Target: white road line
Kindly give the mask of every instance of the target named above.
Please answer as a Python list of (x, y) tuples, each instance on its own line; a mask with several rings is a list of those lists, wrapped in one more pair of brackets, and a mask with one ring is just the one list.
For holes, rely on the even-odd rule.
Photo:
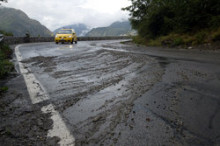
[(49, 99), (49, 96), (48, 96), (43, 88), (43, 87), (33, 74), (31, 73), (30, 69), (28, 69), (22, 62), (21, 64), (22, 58), (22, 57), (19, 51), (19, 47), (22, 45), (19, 45), (15, 47), (15, 53), (19, 66), (20, 71), (24, 78), (25, 82), (27, 86), (27, 87), (32, 103), (35, 104)]
[[(25, 66), (22, 62), (21, 64), (22, 58), (21, 54), (19, 51), (19, 47), (23, 46), (21, 45), (19, 45), (15, 47), (15, 53), (19, 66), (20, 71), (24, 78), (29, 94), (30, 97), (33, 104), (39, 103), (41, 102), (49, 99), (49, 97), (46, 92), (46, 91), (40, 83), (36, 78), (31, 72), (31, 70), (26, 67)], [(49, 137), (53, 137), (55, 136), (60, 138), (59, 144), (62, 146), (74, 146), (75, 144), (75, 138), (73, 137), (62, 119), (62, 118), (59, 113), (55, 110), (53, 105), (51, 104), (48, 105), (43, 107), (42, 106), (41, 111), (44, 113), (49, 113), (52, 115), (51, 118), (53, 121), (53, 127), (50, 131), (49, 129), (47, 136)]]
[(73, 146), (75, 143), (75, 139), (71, 134), (66, 126), (59, 113), (55, 110), (53, 105), (52, 104), (48, 104), (50, 105), (44, 106), (41, 110), (45, 113), (51, 113), (52, 115), (51, 119), (54, 121), (53, 127), (48, 133), (48, 137), (52, 137), (56, 136), (60, 138), (62, 140), (58, 143), (62, 146)]

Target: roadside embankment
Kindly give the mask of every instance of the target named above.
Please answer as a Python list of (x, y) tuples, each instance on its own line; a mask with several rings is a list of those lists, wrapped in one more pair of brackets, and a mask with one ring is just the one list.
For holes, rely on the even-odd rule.
[(193, 48), (200, 48), (205, 50), (208, 49), (208, 50), (212, 49), (217, 50), (215, 49), (220, 49), (219, 43), (220, 41), (220, 26), (218, 29), (208, 30), (202, 30), (197, 32), (179, 33), (174, 32), (166, 35), (162, 35), (155, 37), (143, 37), (139, 35), (134, 37), (133, 38), (133, 42), (144, 45), (148, 46), (167, 47), (172, 48), (176, 47), (192, 49)]

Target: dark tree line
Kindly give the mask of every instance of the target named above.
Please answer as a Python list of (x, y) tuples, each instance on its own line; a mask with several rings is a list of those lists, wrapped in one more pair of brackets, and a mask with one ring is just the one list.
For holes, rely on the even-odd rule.
[(132, 25), (134, 29), (136, 29), (141, 37), (156, 37), (161, 35), (165, 35), (172, 32), (179, 33), (197, 32), (202, 29), (218, 28), (220, 25), (220, 0), (131, 0), (132, 5), (122, 9), (129, 11), (131, 16), (130, 20)]

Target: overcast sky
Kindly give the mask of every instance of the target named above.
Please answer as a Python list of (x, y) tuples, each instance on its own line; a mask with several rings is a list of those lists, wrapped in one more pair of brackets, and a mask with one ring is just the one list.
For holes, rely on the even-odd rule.
[(30, 18), (35, 19), (39, 21), (48, 28), (53, 31), (55, 29), (66, 25), (78, 23), (84, 23), (92, 27), (106, 26), (115, 21), (122, 20), (128, 20), (128, 12), (121, 11), (121, 8), (130, 5), (130, 0), (8, 0), (8, 3), (4, 3), (1, 5), (8, 7), (17, 8), (15, 9), (20, 9), (26, 13)]

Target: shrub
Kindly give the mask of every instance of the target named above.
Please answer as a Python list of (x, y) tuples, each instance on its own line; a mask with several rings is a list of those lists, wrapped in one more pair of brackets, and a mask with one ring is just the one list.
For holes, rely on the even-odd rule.
[(212, 41), (220, 41), (220, 27), (215, 31), (213, 32), (211, 38), (212, 36)]
[(200, 32), (195, 35), (196, 41), (195, 43), (197, 44), (201, 44), (204, 43), (207, 36), (207, 33), (204, 31), (202, 31)]
[(0, 30), (0, 33), (5, 35), (6, 36), (13, 36), (13, 33), (9, 32), (6, 32), (2, 30)]
[(147, 44), (149, 46), (161, 46), (161, 41), (158, 39), (150, 39)]
[(141, 37), (140, 36), (133, 38), (135, 43), (144, 44), (148, 45), (149, 46), (164, 46), (173, 47), (181, 45), (184, 46), (188, 46), (201, 44), (210, 43), (218, 41), (220, 41), (220, 27), (217, 29), (213, 30), (205, 29), (205, 30), (192, 33), (176, 34), (178, 33), (170, 33), (170, 34), (154, 38), (149, 37), (146, 39), (144, 39)]
[(134, 43), (144, 45), (146, 45), (146, 39), (143, 38), (138, 35), (139, 36), (135, 36), (132, 38)]
[(11, 58), (11, 56), (13, 52), (8, 45), (1, 43), (0, 46), (0, 60), (7, 59)]
[(8, 87), (6, 86), (2, 86), (4, 87), (0, 87), (0, 94), (4, 92), (8, 91)]
[(2, 60), (1, 62), (0, 60), (0, 79), (1, 79), (7, 76), (13, 69), (13, 63), (9, 62), (11, 61), (6, 60)]
[(4, 78), (14, 69), (13, 64), (14, 63), (11, 63), (8, 59), (11, 57), (12, 51), (9, 47), (10, 46), (1, 43), (0, 46), (0, 79), (3, 79)]
[(173, 46), (178, 46), (184, 44), (184, 43), (183, 39), (179, 37), (180, 38), (175, 38), (173, 41), (172, 47)]

